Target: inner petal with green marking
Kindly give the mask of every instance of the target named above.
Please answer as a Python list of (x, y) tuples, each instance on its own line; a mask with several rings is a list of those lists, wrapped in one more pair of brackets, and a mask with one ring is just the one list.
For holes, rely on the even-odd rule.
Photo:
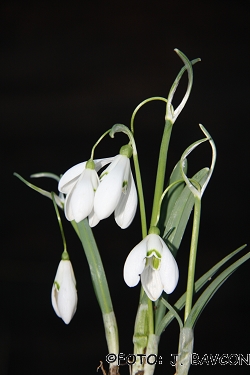
[(147, 253), (146, 266), (151, 266), (154, 270), (158, 270), (160, 268), (161, 260), (161, 255), (157, 250), (153, 249), (154, 250), (149, 250)]

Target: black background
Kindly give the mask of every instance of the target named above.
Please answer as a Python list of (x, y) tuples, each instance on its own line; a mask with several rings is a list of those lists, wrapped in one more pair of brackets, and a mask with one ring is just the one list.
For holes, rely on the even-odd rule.
[[(50, 301), (50, 291), (62, 250), (60, 234), (52, 203), (47, 199), (30, 190), (11, 174), (16, 171), (26, 178), (33, 172), (48, 171), (60, 174), (75, 164), (89, 158), (92, 146), (101, 134), (117, 122), (128, 125), (133, 110), (142, 100), (152, 96), (166, 96), (182, 63), (173, 50), (178, 47), (191, 59), (199, 57), (203, 60), (194, 67), (194, 84), (190, 99), (175, 124), (169, 152), (168, 174), (189, 144), (203, 137), (197, 124), (202, 123), (212, 135), (218, 148), (218, 160), (214, 174), (203, 198), (201, 226), (196, 276), (200, 276), (228, 253), (247, 241), (247, 214), (249, 155), (248, 143), (249, 111), (249, 15), (246, 1), (135, 1), (33, 2), (1, 1), (1, 75), (2, 207), (2, 239), (0, 267), (1, 293), (0, 318), (0, 374), (73, 374), (95, 373), (100, 360), (104, 361), (107, 353), (100, 311), (95, 298), (84, 253), (69, 223), (63, 219), (69, 251), (77, 280), (79, 301), (77, 312), (68, 327), (53, 312)], [(209, 303), (196, 325), (194, 350), (201, 358), (204, 354), (249, 353), (249, 265), (247, 262), (227, 281)], [(112, 217), (100, 223), (94, 230), (106, 270), (120, 331), (120, 351), (127, 354), (132, 352), (132, 338), (139, 288), (129, 289), (123, 281), (122, 270), (127, 254), (140, 240), (140, 223), (138, 214), (128, 230), (124, 231), (117, 227)], [(136, 118), (135, 129), (149, 218), (160, 138), (164, 123), (164, 104), (152, 103), (141, 109)], [(157, 367), (156, 374), (174, 374), (174, 369), (170, 365), (171, 353), (177, 353), (178, 337), (178, 325), (174, 321), (162, 336), (159, 350), (164, 362)], [(172, 304), (185, 290), (190, 233), (189, 225), (177, 258), (180, 270), (180, 279), (177, 289), (170, 297)], [(204, 366), (192, 366), (190, 373), (247, 374), (250, 366)], [(96, 158), (115, 155), (128, 139), (119, 133), (113, 141), (107, 137), (96, 151)], [(190, 175), (200, 168), (209, 164), (210, 154), (209, 146), (204, 145), (189, 158)], [(54, 181), (40, 180), (35, 182), (45, 189), (57, 190)], [(186, 76), (175, 97), (175, 107), (183, 94), (186, 83)], [(125, 375), (129, 369), (123, 367), (120, 372)]]

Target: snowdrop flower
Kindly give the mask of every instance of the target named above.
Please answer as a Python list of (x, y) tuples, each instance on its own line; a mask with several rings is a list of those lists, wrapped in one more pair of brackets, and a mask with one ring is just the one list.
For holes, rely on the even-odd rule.
[(168, 294), (172, 293), (177, 284), (179, 276), (178, 266), (172, 254), (165, 243), (158, 234), (152, 233), (144, 238), (139, 244), (132, 249), (126, 260), (124, 267), (124, 279), (127, 285), (131, 287), (137, 285), (140, 279), (143, 287), (147, 295), (152, 301), (156, 301), (162, 294), (163, 290)]
[(58, 189), (61, 193), (66, 194), (66, 198), (64, 208), (66, 218), (70, 221), (75, 220), (77, 223), (89, 216), (90, 224), (92, 226), (96, 225), (100, 220), (94, 215), (93, 209), (95, 192), (99, 184), (99, 178), (97, 174), (97, 171), (107, 164), (111, 162), (114, 158), (107, 158), (105, 159), (91, 160), (77, 164), (64, 173), (59, 182)]
[(134, 218), (137, 206), (137, 193), (130, 166), (130, 158), (132, 154), (132, 150), (131, 146), (127, 145), (121, 148), (119, 156), (118, 154), (111, 163), (101, 175), (100, 179), (100, 183), (96, 192), (94, 200), (94, 211), (96, 216), (101, 220), (107, 218), (115, 211), (115, 220), (119, 226), (123, 229), (127, 228)]
[(54, 282), (52, 287), (51, 296), (52, 305), (57, 315), (67, 324), (70, 322), (75, 313), (77, 305), (77, 299), (76, 282), (72, 266), (70, 260), (61, 260), (58, 267)]

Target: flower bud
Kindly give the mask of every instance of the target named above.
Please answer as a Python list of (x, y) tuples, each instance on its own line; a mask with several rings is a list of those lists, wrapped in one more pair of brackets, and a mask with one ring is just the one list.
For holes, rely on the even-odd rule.
[(72, 266), (70, 260), (61, 260), (58, 267), (54, 282), (52, 288), (51, 295), (51, 299), (52, 305), (57, 315), (67, 324), (70, 322), (75, 313), (77, 305), (77, 297), (76, 282)]

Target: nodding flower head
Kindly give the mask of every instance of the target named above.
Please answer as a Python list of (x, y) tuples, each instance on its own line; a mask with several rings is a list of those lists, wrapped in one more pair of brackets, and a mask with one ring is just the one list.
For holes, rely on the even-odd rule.
[(94, 202), (94, 212), (100, 220), (107, 218), (114, 212), (117, 224), (123, 229), (128, 227), (134, 218), (137, 206), (137, 194), (135, 185), (131, 170), (129, 157), (124, 154), (118, 154), (108, 167), (103, 172), (100, 177), (100, 183), (96, 192)]
[(132, 249), (127, 258), (124, 267), (124, 279), (127, 285), (131, 287), (137, 285), (140, 279), (143, 287), (147, 295), (152, 301), (156, 301), (162, 294), (163, 290), (168, 294), (172, 293), (176, 287), (177, 283), (178, 283), (179, 273), (177, 264), (172, 254), (163, 240), (158, 234), (151, 233), (144, 238), (139, 244)]
[[(59, 182), (58, 189), (61, 193), (66, 194), (64, 209), (66, 218), (70, 221), (75, 220), (77, 223), (88, 217), (90, 226), (93, 227), (99, 223), (99, 221), (108, 217), (114, 212), (115, 219), (118, 225), (123, 229), (128, 227), (132, 221), (135, 215), (137, 206), (137, 194), (135, 185), (130, 166), (130, 157), (132, 154), (132, 148), (128, 145), (121, 147), (119, 155), (109, 158), (94, 160), (91, 159), (87, 162), (79, 163), (68, 170), (61, 178)], [(100, 179), (97, 172), (108, 163), (109, 165), (101, 174)]]
[(107, 159), (90, 160), (87, 162), (80, 163), (72, 167), (64, 173), (59, 182), (58, 189), (61, 193), (66, 194), (66, 198), (64, 208), (66, 218), (70, 221), (74, 220), (78, 223), (89, 216), (90, 221), (95, 225), (100, 221), (95, 218), (93, 218), (94, 214), (93, 210), (95, 193), (99, 184), (99, 178), (97, 174), (98, 170), (113, 160), (113, 158), (105, 158)]

